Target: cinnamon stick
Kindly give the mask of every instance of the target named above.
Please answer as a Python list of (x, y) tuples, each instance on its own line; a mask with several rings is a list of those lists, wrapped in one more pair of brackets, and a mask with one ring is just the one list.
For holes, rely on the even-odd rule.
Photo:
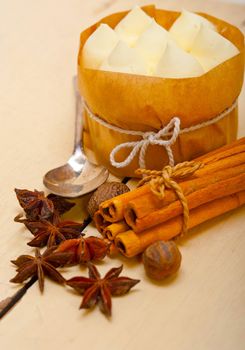
[[(239, 192), (245, 190), (245, 164), (243, 167), (243, 171), (240, 175), (233, 177), (227, 177), (229, 178), (215, 183), (211, 183), (211, 184), (186, 196), (188, 206), (189, 210), (193, 209), (199, 206), (219, 198), (230, 195), (234, 193)], [(125, 219), (128, 225), (136, 232), (140, 232), (159, 224), (167, 221), (170, 219), (180, 215), (183, 213), (183, 208), (180, 201), (178, 200), (169, 205), (162, 208), (158, 210), (154, 210), (149, 214), (140, 218), (138, 218), (134, 209), (134, 206), (130, 205), (130, 201), (125, 211)], [(227, 172), (222, 172), (225, 174)]]
[(233, 155), (234, 154), (237, 152), (233, 150), (237, 147), (245, 144), (245, 137), (243, 137), (241, 138), (236, 140), (229, 144), (223, 146), (200, 156), (196, 158), (196, 161), (201, 161), (205, 160), (210, 157), (212, 157), (221, 153), (226, 152), (226, 154), (229, 154), (231, 151)]
[(103, 235), (104, 235), (104, 230), (109, 224), (110, 226), (110, 222), (107, 222), (101, 214), (99, 210), (96, 212), (95, 213), (93, 217), (93, 221), (98, 231)]
[(218, 171), (227, 169), (233, 167), (238, 166), (245, 163), (245, 151), (232, 155), (225, 158), (223, 155), (223, 158), (215, 160), (216, 159), (212, 160), (214, 161), (208, 160), (206, 164), (204, 159), (203, 163), (206, 165), (202, 168), (197, 170), (193, 176), (191, 177), (200, 177), (206, 175), (212, 174)]
[[(116, 246), (122, 254), (128, 257), (132, 257), (144, 251), (149, 245), (158, 240), (169, 240), (179, 235), (182, 229), (182, 217), (179, 216), (161, 224), (137, 234), (132, 230), (123, 233), (119, 233), (116, 237), (115, 242)], [(192, 228), (208, 220), (241, 206), (245, 203), (245, 190), (231, 195), (223, 197), (202, 205), (190, 211), (189, 228)]]
[[(148, 215), (153, 212), (157, 211), (170, 204), (178, 199), (176, 194), (171, 190), (166, 190), (164, 198), (160, 199), (156, 196), (150, 191), (144, 195), (136, 198), (133, 200), (129, 201), (127, 205), (125, 205), (125, 218), (129, 226), (134, 227), (135, 221)], [(227, 168), (225, 171), (221, 170), (209, 175), (204, 176), (195, 178), (187, 181), (181, 182), (179, 184), (185, 196), (187, 196), (194, 192), (206, 187), (206, 186), (217, 183), (217, 182), (231, 178), (240, 174), (245, 174), (245, 162), (244, 164), (234, 167)]]
[(147, 184), (147, 186), (143, 186), (135, 189), (131, 191), (125, 193), (111, 199), (107, 200), (100, 204), (99, 210), (101, 215), (103, 216), (106, 221), (113, 223), (113, 222), (117, 222), (121, 220), (123, 220), (123, 216), (125, 205), (131, 200), (142, 196), (146, 193), (151, 192), (150, 188)]
[[(204, 167), (196, 171), (194, 175), (187, 180), (192, 180), (201, 177), (213, 174), (219, 171), (235, 167), (245, 163), (245, 137), (239, 140), (218, 150), (209, 153), (202, 157), (196, 159), (203, 161), (205, 165)], [(153, 203), (151, 208), (160, 208), (163, 206), (163, 202), (157, 198), (152, 193), (149, 185), (148, 184), (131, 191), (106, 201), (101, 204), (99, 209), (101, 214), (107, 222), (116, 222), (122, 220), (123, 218), (125, 208), (128, 202), (138, 198), (140, 202), (140, 200), (144, 197), (145, 202), (149, 200)], [(187, 181), (183, 181), (179, 183), (184, 183)], [(167, 191), (166, 194), (167, 197)]]
[(103, 234), (104, 236), (111, 241), (112, 241), (115, 239), (116, 235), (122, 232), (128, 231), (129, 227), (126, 223), (125, 220), (123, 220), (109, 225), (104, 229)]

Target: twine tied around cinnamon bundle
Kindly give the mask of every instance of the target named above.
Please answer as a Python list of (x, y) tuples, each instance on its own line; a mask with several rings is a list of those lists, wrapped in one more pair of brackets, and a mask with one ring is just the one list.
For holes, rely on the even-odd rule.
[(181, 180), (190, 176), (194, 174), (196, 171), (205, 165), (201, 162), (190, 161), (186, 161), (176, 165), (172, 167), (169, 165), (165, 166), (161, 171), (154, 170), (142, 169), (141, 168), (136, 170), (136, 174), (143, 176), (143, 179), (139, 181), (138, 187), (143, 186), (141, 185), (149, 184), (152, 192), (160, 199), (164, 198), (166, 188), (171, 189), (175, 192), (183, 208), (183, 222), (181, 235), (186, 233), (188, 229), (189, 213), (189, 209), (188, 205), (187, 200), (181, 188), (177, 182), (177, 180)]

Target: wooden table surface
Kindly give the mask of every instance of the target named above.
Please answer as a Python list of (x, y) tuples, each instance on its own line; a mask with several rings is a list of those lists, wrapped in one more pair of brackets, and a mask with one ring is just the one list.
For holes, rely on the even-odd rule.
[[(97, 309), (90, 313), (78, 310), (82, 297), (46, 279), (44, 295), (40, 294), (37, 283), (33, 284), (19, 302), (0, 321), (0, 345), (3, 350), (22, 349), (97, 349), (129, 350), (136, 349), (175, 350), (179, 349), (242, 350), (245, 346), (245, 236), (244, 219), (245, 209), (241, 208), (205, 224), (192, 231), (180, 246), (183, 258), (181, 270), (175, 279), (159, 284), (150, 282), (145, 276), (142, 266), (137, 259), (128, 260), (124, 258), (107, 259), (99, 267), (102, 273), (114, 266), (119, 266), (123, 261), (126, 275), (141, 279), (141, 283), (125, 297), (113, 298), (113, 316), (109, 321)], [(79, 34), (81, 30), (101, 17), (118, 10), (130, 8), (135, 3), (146, 4), (150, 1), (106, 0), (51, 0), (34, 1), (28, 0), (1, 1), (0, 22), (0, 102), (1, 134), (0, 139), (1, 161), (0, 212), (0, 300), (11, 296), (22, 287), (8, 282), (15, 272), (9, 260), (34, 251), (26, 245), (31, 235), (18, 224), (12, 220), (19, 211), (13, 188), (43, 189), (42, 176), (48, 170), (65, 162), (72, 150), (74, 119), (74, 99), (72, 87), (72, 77), (76, 72), (76, 62)], [(245, 28), (245, 6), (213, 1), (155, 1), (163, 8), (202, 10), (229, 21), (241, 28)], [(88, 196), (77, 201), (77, 209), (73, 210), (72, 217), (82, 221), (86, 216), (85, 207)], [(240, 115), (239, 136), (245, 135), (245, 93), (244, 88), (240, 100)], [(65, 278), (86, 273), (86, 269), (74, 267), (64, 270)], [(90, 225), (86, 230), (89, 234), (96, 231)]]

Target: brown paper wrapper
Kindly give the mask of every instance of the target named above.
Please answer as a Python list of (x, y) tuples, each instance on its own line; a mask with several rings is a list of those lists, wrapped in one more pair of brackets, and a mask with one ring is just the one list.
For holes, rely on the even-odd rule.
[[(220, 34), (227, 38), (239, 49), (240, 53), (234, 57), (224, 62), (200, 77), (180, 79), (169, 79), (87, 69), (84, 68), (81, 54), (84, 44), (100, 23), (106, 23), (113, 28), (128, 12), (114, 14), (104, 18), (99, 22), (82, 32), (80, 38), (80, 47), (78, 59), (78, 68), (79, 88), (82, 95), (92, 112), (107, 122), (127, 130), (156, 131), (164, 127), (175, 115), (181, 119), (181, 129), (210, 120), (231, 106), (238, 97), (242, 88), (244, 69), (244, 38), (239, 29), (217, 18), (205, 14), (201, 14), (215, 24)], [(228, 143), (232, 142), (236, 138), (237, 132), (238, 111), (236, 107), (232, 112), (216, 123), (192, 132), (181, 134), (172, 148), (176, 163), (192, 159)], [(135, 176), (134, 172), (138, 167), (138, 156), (127, 167), (118, 169), (110, 165), (109, 156), (113, 148), (119, 144), (126, 142), (141, 140), (141, 137), (122, 134), (111, 130), (91, 119), (85, 114), (85, 126), (86, 138), (84, 142), (85, 149), (92, 149), (99, 164), (103, 164), (113, 173), (120, 176)], [(168, 159), (165, 149), (160, 146), (149, 146), (146, 153), (146, 167), (150, 169), (160, 169), (168, 163)], [(162, 26), (168, 30), (180, 13), (176, 12), (155, 9), (154, 5), (142, 8)], [(126, 149), (119, 152), (116, 161), (123, 161), (132, 149)]]

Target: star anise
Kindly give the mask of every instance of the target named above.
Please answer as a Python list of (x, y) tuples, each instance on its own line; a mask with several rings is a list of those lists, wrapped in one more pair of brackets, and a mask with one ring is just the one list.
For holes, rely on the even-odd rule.
[(83, 299), (80, 308), (89, 309), (98, 304), (102, 312), (109, 316), (111, 315), (111, 309), (112, 305), (111, 300), (111, 296), (120, 296), (126, 293), (134, 286), (141, 281), (125, 277), (119, 277), (123, 267), (115, 268), (110, 269), (102, 279), (97, 269), (93, 264), (89, 263), (88, 265), (89, 273), (89, 277), (75, 277), (70, 279), (66, 281), (66, 284), (70, 286), (83, 295)]
[(15, 192), (20, 205), (24, 209), (27, 218), (32, 220), (45, 219), (49, 219), (53, 214), (55, 212), (61, 215), (70, 210), (75, 204), (67, 201), (67, 200), (59, 196), (53, 194), (49, 194), (46, 198), (44, 192), (35, 190), (31, 191), (24, 189), (15, 189)]
[(109, 249), (110, 245), (101, 238), (95, 237), (94, 236), (86, 237), (82, 236), (76, 239), (71, 239), (61, 242), (57, 249), (58, 252), (62, 252), (69, 251), (73, 253), (73, 258), (71, 262), (73, 264), (84, 264), (90, 261), (94, 261), (101, 260), (105, 257)]
[(17, 266), (17, 275), (9, 281), (15, 283), (21, 283), (33, 276), (37, 276), (39, 284), (40, 291), (43, 292), (44, 286), (44, 276), (47, 275), (53, 280), (59, 283), (63, 284), (65, 281), (64, 277), (55, 269), (65, 265), (70, 261), (72, 254), (68, 252), (59, 253), (55, 251), (56, 247), (48, 248), (41, 256), (39, 249), (35, 249), (35, 256), (25, 255), (20, 255), (16, 260), (10, 261)]
[(56, 212), (58, 212), (59, 215), (61, 215), (67, 212), (75, 206), (75, 203), (70, 202), (68, 201), (64, 198), (60, 196), (54, 194), (50, 194), (46, 197), (53, 202), (54, 208)]
[(55, 213), (52, 218), (53, 219), (47, 220), (41, 219), (34, 221), (27, 219), (21, 219), (20, 215), (15, 218), (16, 222), (24, 223), (27, 228), (35, 237), (31, 241), (27, 243), (29, 246), (38, 247), (42, 247), (46, 245), (49, 247), (57, 245), (62, 241), (73, 238), (76, 238), (80, 236), (84, 226), (83, 224), (71, 221), (61, 221), (59, 215)]
[(24, 210), (26, 214), (26, 217), (32, 220), (36, 220), (40, 218), (45, 219), (47, 219), (53, 214), (54, 210), (54, 206), (52, 201), (45, 196), (44, 192), (36, 191), (38, 190), (31, 191), (24, 189), (15, 189), (15, 192), (20, 205)]

